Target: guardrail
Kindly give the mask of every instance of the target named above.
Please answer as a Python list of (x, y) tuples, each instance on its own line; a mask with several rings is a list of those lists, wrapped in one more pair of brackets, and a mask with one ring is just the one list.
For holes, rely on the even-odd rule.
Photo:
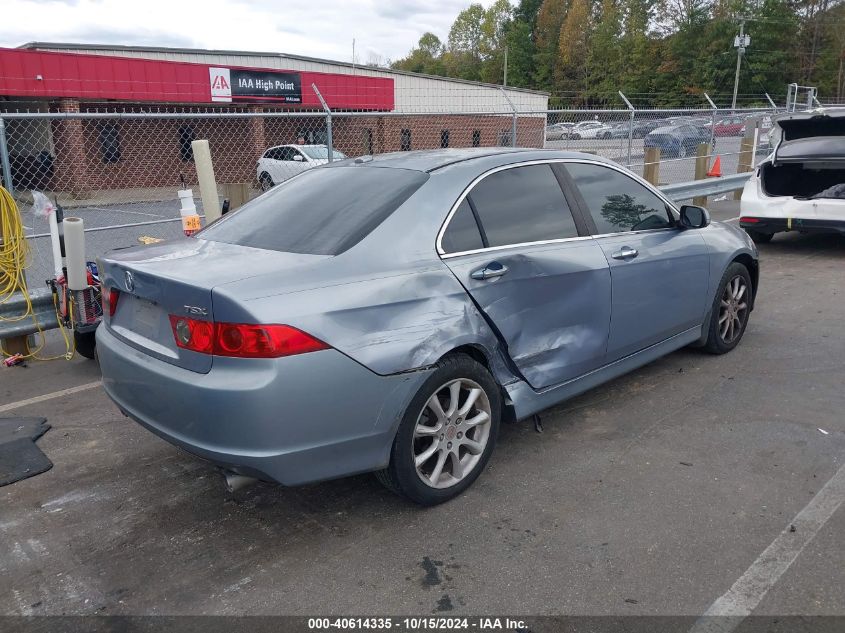
[(27, 310), (27, 304), (22, 293), (15, 293), (6, 301), (0, 304), (0, 339), (29, 335), (37, 332), (40, 326), (41, 331), (59, 327), (51, 288), (40, 288), (30, 292), (33, 314), (26, 317), (20, 318)]
[(684, 201), (700, 196), (707, 196), (742, 189), (747, 181), (753, 174), (753, 172), (747, 172), (700, 180), (669, 184), (659, 187), (662, 192), (674, 201)]

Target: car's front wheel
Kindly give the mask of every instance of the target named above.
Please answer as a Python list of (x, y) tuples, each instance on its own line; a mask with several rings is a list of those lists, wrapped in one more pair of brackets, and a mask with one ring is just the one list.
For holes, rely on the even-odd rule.
[(498, 385), (484, 366), (464, 354), (445, 357), (416, 394), (405, 412), (392, 446), (390, 462), (387, 468), (375, 474), (385, 486), (419, 504), (429, 506), (450, 500), (468, 488), (483, 470), (494, 448), (500, 421), (501, 397)]
[(704, 346), (706, 350), (715, 354), (723, 354), (730, 351), (737, 346), (743, 335), (747, 325), (751, 309), (752, 295), (752, 284), (750, 275), (746, 267), (738, 262), (734, 262), (727, 269), (723, 275), (712, 308), (707, 341)]
[(259, 176), (259, 184), (262, 191), (265, 192), (271, 189), (274, 185), (272, 178), (268, 173), (264, 172)]

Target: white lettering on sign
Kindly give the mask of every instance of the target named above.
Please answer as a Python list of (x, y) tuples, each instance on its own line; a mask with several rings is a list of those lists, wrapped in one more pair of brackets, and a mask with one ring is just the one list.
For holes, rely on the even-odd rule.
[(211, 100), (214, 102), (232, 102), (232, 91), (230, 73), (229, 68), (221, 68), (209, 67), (209, 74), (211, 93)]

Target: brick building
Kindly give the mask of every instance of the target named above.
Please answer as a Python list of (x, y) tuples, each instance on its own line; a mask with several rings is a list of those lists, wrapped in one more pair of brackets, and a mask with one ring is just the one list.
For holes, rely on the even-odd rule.
[[(252, 182), (255, 178), (256, 162), (268, 147), (300, 141), (321, 144), (327, 141), (326, 119), (320, 101), (321, 95), (331, 109), (333, 146), (348, 155), (453, 146), (458, 147), (511, 144), (512, 117), (506, 114), (512, 105), (523, 113), (516, 119), (519, 145), (542, 145), (548, 95), (544, 93), (283, 54), (153, 48), (34, 43), (15, 49), (0, 49), (0, 112), (30, 112), (5, 118), (6, 137), (17, 187), (47, 189), (84, 197), (91, 190), (175, 186), (182, 175), (189, 183), (195, 179), (189, 142), (203, 137), (210, 141), (218, 182)], [(119, 118), (102, 114), (117, 110), (126, 114)]]

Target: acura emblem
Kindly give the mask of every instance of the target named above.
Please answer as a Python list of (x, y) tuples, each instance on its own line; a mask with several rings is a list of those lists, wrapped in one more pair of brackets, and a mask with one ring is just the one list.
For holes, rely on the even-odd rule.
[(125, 271), (124, 277), (125, 281), (125, 286), (127, 291), (132, 292), (134, 289), (134, 281), (132, 273), (129, 271)]

